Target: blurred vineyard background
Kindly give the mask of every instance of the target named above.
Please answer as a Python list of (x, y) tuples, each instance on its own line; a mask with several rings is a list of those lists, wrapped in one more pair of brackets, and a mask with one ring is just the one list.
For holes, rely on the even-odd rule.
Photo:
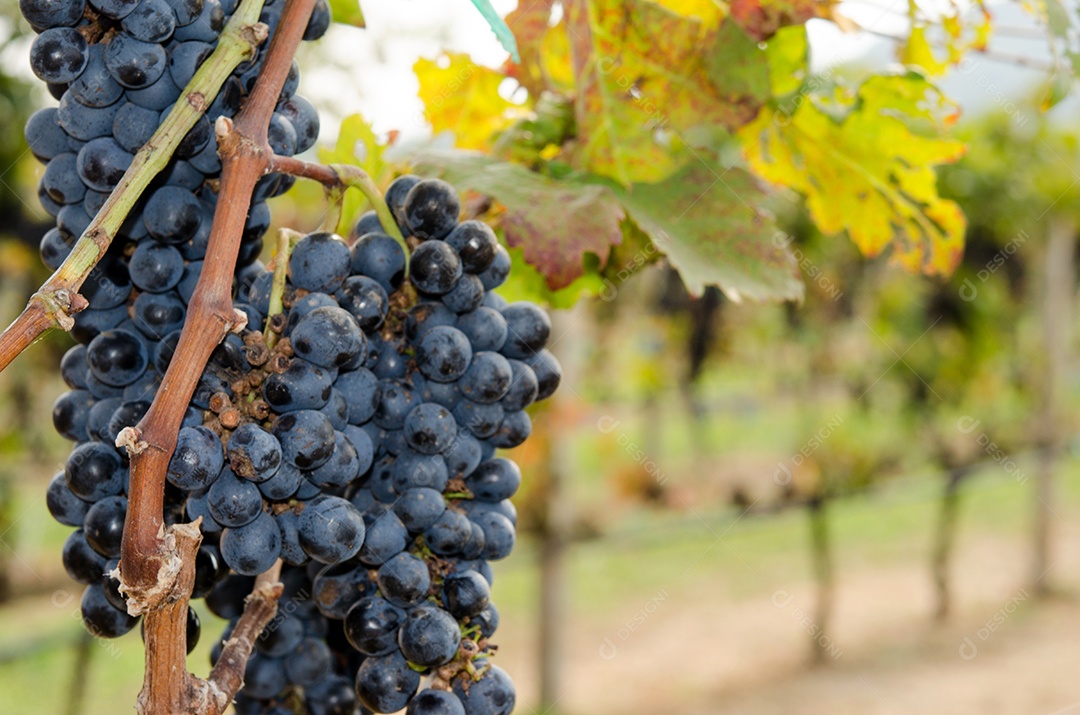
[[(941, 193), (960, 203), (970, 222), (963, 264), (949, 281), (925, 279), (861, 257), (849, 241), (818, 235), (800, 202), (780, 200), (773, 208), (785, 230), (774, 239), (795, 249), (808, 291), (803, 305), (735, 305), (714, 290), (692, 300), (670, 268), (659, 265), (556, 316), (554, 348), (567, 369), (560, 398), (536, 416), (537, 436), (518, 452), (527, 483), (516, 499), (525, 535), (515, 556), (494, 566), (501, 617), (499, 659), (519, 684), (519, 713), (583, 713), (1050, 713), (1080, 702), (1073, 667), (1080, 655), (1080, 367), (1076, 359), (1076, 236), (1080, 228), (1080, 132), (1067, 104), (1044, 116), (1025, 74), (998, 75), (986, 66), (967, 78), (991, 75), (1010, 94), (965, 113), (956, 129), (969, 154), (942, 172)], [(53, 333), (0, 377), (0, 712), (102, 715), (128, 711), (141, 682), (142, 652), (136, 632), (114, 642), (93, 642), (79, 627), (78, 587), (67, 579), (58, 556), (68, 530), (48, 518), (44, 490), (69, 448), (51, 429), (51, 401), (64, 389), (56, 366), (69, 340)], [(47, 98), (23, 76), (25, 42), (14, 1), (4, 0), (0, 62), (0, 234), (0, 316), (14, 316), (45, 276), (35, 249), (48, 221), (33, 198), (39, 168), (22, 144), (21, 124)], [(327, 88), (346, 61), (307, 50), (304, 94), (325, 101), (328, 127), (352, 108), (334, 103)], [(315, 224), (318, 190), (275, 199), (275, 220), (296, 227)], [(221, 624), (203, 608), (204, 639), (190, 659), (199, 672)], [(423, 48), (455, 42), (429, 18)], [(388, 46), (393, 28), (369, 43), (372, 57)], [(873, 51), (840, 68), (856, 76)]]

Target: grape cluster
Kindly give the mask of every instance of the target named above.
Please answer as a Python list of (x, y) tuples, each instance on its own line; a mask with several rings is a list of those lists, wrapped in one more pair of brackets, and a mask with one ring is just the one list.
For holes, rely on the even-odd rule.
[[(234, 116), (252, 89), (265, 55), (265, 43), (255, 56), (236, 69), (205, 114), (183, 139), (173, 158), (131, 212), (102, 261), (93, 270), (80, 290), (90, 307), (76, 315), (72, 334), (79, 343), (62, 358), (62, 375), (70, 390), (55, 401), (52, 418), (59, 433), (76, 443), (63, 472), (54, 477), (48, 489), (48, 507), (58, 522), (75, 527), (63, 550), (64, 566), (73, 579), (86, 586), (82, 599), (83, 622), (98, 636), (119, 636), (135, 627), (110, 572), (116, 567), (127, 504), (128, 456), (113, 445), (120, 430), (137, 422), (147, 410), (172, 355), (204, 258), (217, 199), (216, 182), (221, 168), (212, 124), (220, 116)], [(50, 269), (58, 268), (110, 195), (138, 151), (158, 127), (197, 70), (215, 49), (220, 33), (237, 5), (235, 0), (20, 0), (20, 11), (37, 34), (30, 51), (31, 68), (58, 101), (58, 106), (37, 110), (24, 129), (30, 150), (46, 166), (37, 190), (42, 205), (57, 223), (40, 241), (41, 259)], [(315, 107), (296, 94), (300, 74), (294, 64), (273, 116), (269, 135), (275, 152), (289, 156), (314, 146), (320, 127)], [(241, 285), (263, 270), (258, 258), (271, 217), (265, 200), (289, 189), (293, 177), (266, 176), (255, 190), (237, 265)], [(330, 24), (330, 6), (319, 0), (304, 39), (318, 39)], [(168, 524), (183, 519), (185, 494), (173, 489), (164, 518)], [(274, 34), (283, 0), (269, 0), (260, 18)], [(226, 571), (215, 548), (200, 553), (203, 570)], [(184, 418), (185, 427), (202, 425), (203, 417), (197, 400)], [(190, 647), (198, 641), (199, 623), (193, 610), (189, 614)]]
[[(392, 182), (385, 199), (412, 247), (406, 281), (406, 252), (370, 212), (360, 218), (352, 246), (334, 234), (315, 232), (301, 238), (289, 254), (282, 312), (272, 316), (273, 271), (261, 269), (237, 289), (235, 307), (248, 315), (247, 327), (218, 345), (200, 380), (167, 472), (166, 523), (203, 519), (194, 595), (231, 624), (213, 652), (216, 659), (257, 576), (282, 558), (284, 591), (278, 617), (266, 628), (251, 658), (236, 705), (239, 714), (391, 712), (406, 708), (410, 715), (508, 715), (515, 702), (514, 687), (505, 672), (491, 663), (499, 614), (490, 599), (491, 562), (509, 556), (515, 541), (516, 511), (510, 500), (522, 482), (519, 467), (496, 450), (517, 447), (532, 431), (527, 407), (553, 394), (562, 377), (558, 362), (545, 347), (552, 331), (546, 312), (529, 303), (508, 304), (493, 291), (509, 276), (510, 258), (486, 223), (459, 220), (460, 202), (448, 183), (406, 175)], [(88, 577), (114, 567), (123, 527), (125, 462), (108, 441), (143, 412), (146, 404), (110, 418), (110, 430), (75, 450), (93, 450), (93, 459), (76, 460), (50, 490), (50, 507), (61, 521), (85, 527), (72, 537)], [(65, 374), (134, 385), (150, 370), (164, 370), (172, 356), (176, 338), (164, 339), (151, 353), (116, 330), (101, 333), (87, 349), (65, 358)], [(100, 586), (104, 627), (92, 621), (98, 633), (111, 636), (132, 627), (110, 577)], [(107, 545), (89, 512), (101, 508), (109, 525)]]
[[(31, 70), (46, 83), (60, 104), (35, 112), (24, 129), (30, 151), (47, 165), (37, 188), (41, 204), (57, 223), (40, 241), (40, 257), (51, 270), (59, 267), (131, 164), (135, 153), (148, 141), (202, 63), (213, 53), (222, 29), (236, 6), (236, 0), (20, 0), (20, 10), (37, 34), (30, 51)], [(75, 315), (74, 337), (85, 345), (103, 331), (119, 329), (157, 342), (181, 327), (204, 258), (217, 199), (214, 182), (221, 170), (213, 124), (219, 116), (233, 117), (253, 87), (266, 51), (265, 42), (256, 56), (236, 68), (207, 111), (182, 140), (173, 158), (129, 215), (109, 251), (82, 286), (90, 308)], [(293, 155), (314, 146), (319, 130), (319, 117), (311, 103), (296, 94), (300, 74), (294, 63), (270, 125), (270, 144), (278, 154)], [(288, 190), (294, 178), (270, 174), (256, 188), (237, 265), (241, 270), (257, 261), (271, 216), (265, 201)], [(319, 0), (304, 39), (317, 39), (330, 23), (329, 5)], [(259, 18), (274, 32), (279, 19), (283, 0), (270, 0)]]

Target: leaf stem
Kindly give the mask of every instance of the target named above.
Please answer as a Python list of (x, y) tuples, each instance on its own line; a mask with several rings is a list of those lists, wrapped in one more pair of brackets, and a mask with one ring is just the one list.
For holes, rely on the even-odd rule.
[(283, 298), (287, 280), (287, 273), (289, 258), (294, 242), (301, 234), (291, 229), (283, 227), (278, 230), (276, 251), (274, 259), (274, 268), (268, 313), (265, 320), (264, 333), (264, 340), (268, 348), (273, 348), (278, 339), (278, 333), (271, 329), (271, 318), (284, 311)]

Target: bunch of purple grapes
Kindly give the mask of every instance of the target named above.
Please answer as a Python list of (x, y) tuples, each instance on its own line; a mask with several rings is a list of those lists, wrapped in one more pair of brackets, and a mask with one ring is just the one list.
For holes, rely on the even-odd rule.
[[(271, 316), (273, 271), (261, 270), (238, 288), (235, 307), (248, 315), (247, 327), (218, 346), (200, 380), (167, 472), (166, 524), (201, 518), (205, 541), (198, 554), (194, 598), (204, 597), (211, 611), (235, 625), (256, 577), (282, 559), (285, 588), (279, 615), (260, 638), (236, 702), (238, 713), (352, 714), (358, 710), (387, 713), (407, 707), (412, 715), (506, 715), (514, 708), (514, 687), (504, 671), (491, 663), (498, 612), (490, 600), (491, 562), (509, 556), (515, 541), (516, 512), (510, 500), (521, 484), (519, 467), (496, 452), (522, 443), (531, 432), (527, 407), (553, 394), (561, 378), (558, 362), (546, 348), (552, 326), (545, 312), (531, 303), (508, 304), (493, 291), (507, 279), (511, 260), (491, 229), (481, 221), (458, 221), (461, 205), (446, 182), (402, 176), (389, 187), (386, 199), (403, 234), (412, 237), (408, 282), (404, 247), (384, 232), (373, 212), (360, 218), (352, 246), (329, 232), (305, 235), (290, 252), (282, 312)], [(111, 576), (123, 531), (125, 458), (107, 441), (137, 417), (138, 411), (110, 420), (111, 431), (75, 450), (67, 472), (50, 487), (50, 508), (65, 523), (83, 522), (65, 550), (65, 563), (91, 583), (84, 598), (84, 620), (99, 635), (119, 635), (134, 626)], [(65, 359), (66, 371), (129, 386), (168, 366), (176, 339), (162, 340), (150, 356), (118, 331), (105, 331), (80, 361)]]

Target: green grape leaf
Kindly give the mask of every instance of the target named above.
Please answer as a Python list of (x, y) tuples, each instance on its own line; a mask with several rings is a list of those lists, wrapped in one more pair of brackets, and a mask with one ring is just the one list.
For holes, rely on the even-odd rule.
[(556, 180), (531, 171), (521, 166), (499, 161), (478, 153), (429, 150), (413, 156), (409, 162), (417, 173), (441, 177), (458, 188), (474, 190), (492, 197), (506, 208), (502, 220), (508, 246), (522, 248), (525, 259), (543, 273), (549, 288), (555, 290), (566, 287), (583, 274), (583, 261), (587, 253), (595, 254), (601, 264), (606, 263), (611, 246), (623, 240), (620, 225), (625, 212), (609, 187), (584, 182), (573, 177)]
[(809, 48), (805, 25), (800, 25), (782, 28), (767, 42), (766, 52), (771, 92), (774, 97), (784, 97), (800, 90), (808, 78)]
[[(721, 20), (721, 7), (692, 3), (694, 15), (678, 13), (670, 0), (663, 5), (647, 0), (567, 0), (563, 3), (575, 79), (578, 140), (568, 153), (576, 167), (610, 177), (623, 184), (658, 181), (675, 172), (689, 158), (681, 148), (680, 133), (701, 125), (741, 126), (752, 119), (764, 98), (760, 94), (764, 53), (753, 43), (732, 33)], [(753, 55), (761, 55), (761, 67), (755, 66)], [(722, 56), (724, 65), (713, 59)]]
[[(699, 296), (707, 285), (716, 285), (731, 299), (771, 300), (780, 299), (802, 300), (804, 288), (795, 262), (773, 221), (754, 208), (766, 201), (766, 191), (743, 169), (717, 167), (698, 161), (659, 184), (638, 184), (616, 191), (632, 218), (679, 272), (688, 290)], [(647, 244), (639, 248), (640, 256), (630, 259), (631, 264), (648, 258), (653, 248)]]
[(359, 0), (329, 0), (333, 21), (339, 23), (362, 28), (366, 27), (366, 22), (360, 4)]
[(511, 56), (514, 62), (521, 62), (514, 34), (488, 0), (472, 0), (474, 5), (488, 23), (502, 46)]
[(811, 218), (824, 233), (833, 234), (845, 230), (864, 255), (873, 257), (892, 245), (892, 259), (912, 271), (949, 275), (961, 259), (966, 221), (958, 205), (938, 196), (935, 165), (954, 162), (964, 154), (964, 144), (944, 137), (944, 127), (956, 116), (937, 90), (923, 76), (913, 74), (873, 77), (863, 83), (843, 107), (846, 114), (838, 118), (812, 101), (805, 101), (781, 122), (768, 110), (739, 132), (751, 170), (773, 183), (786, 186), (805, 195)]

